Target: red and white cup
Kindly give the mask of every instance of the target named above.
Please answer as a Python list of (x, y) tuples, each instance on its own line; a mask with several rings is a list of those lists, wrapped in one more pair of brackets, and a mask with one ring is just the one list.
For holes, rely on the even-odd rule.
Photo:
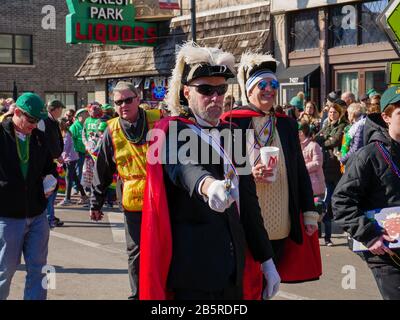
[(267, 165), (268, 169), (273, 169), (273, 176), (268, 177), (266, 180), (270, 182), (275, 182), (277, 177), (278, 166), (279, 156), (279, 149), (278, 147), (266, 146), (268, 147), (263, 147), (260, 149), (260, 153), (261, 161), (262, 163)]

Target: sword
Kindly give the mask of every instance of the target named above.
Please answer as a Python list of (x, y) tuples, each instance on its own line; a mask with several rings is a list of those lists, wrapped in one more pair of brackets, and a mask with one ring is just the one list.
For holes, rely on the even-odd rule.
[[(225, 188), (226, 202), (228, 202), (232, 186), (232, 182), (230, 178), (226, 175), (225, 176), (224, 184)], [(231, 90), (231, 96), (232, 98), (230, 102), (230, 115), (229, 120), (230, 118), (229, 131), (231, 135), (232, 131), (232, 120), (233, 100), (233, 85), (232, 83)], [(228, 148), (227, 153), (229, 157), (230, 155), (231, 147), (232, 143), (229, 143), (230, 141), (228, 143)]]

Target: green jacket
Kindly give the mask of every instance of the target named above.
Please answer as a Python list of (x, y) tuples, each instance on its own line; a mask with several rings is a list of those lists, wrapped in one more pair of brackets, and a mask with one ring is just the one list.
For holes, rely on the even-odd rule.
[(74, 146), (74, 150), (79, 153), (84, 154), (86, 153), (86, 150), (82, 140), (82, 134), (83, 126), (77, 119), (71, 126), (69, 129), (70, 132), (72, 136)]

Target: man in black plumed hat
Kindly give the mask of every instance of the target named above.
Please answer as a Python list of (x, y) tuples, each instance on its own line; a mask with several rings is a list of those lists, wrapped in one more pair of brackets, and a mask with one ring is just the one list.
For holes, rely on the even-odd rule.
[[(248, 289), (256, 291), (255, 299), (261, 297), (262, 278), (259, 278), (259, 291), (243, 282), (245, 270), (246, 248), (250, 249), (253, 265), (257, 265), (254, 275), (262, 277), (260, 264), (268, 260), (274, 266), (268, 275), (270, 292), (277, 293), (279, 286), (279, 277), (272, 261), (272, 250), (267, 233), (264, 229), (256, 194), (255, 184), (250, 174), (239, 177), (232, 161), (225, 152), (227, 148), (221, 140), (224, 128), (229, 132), (230, 124), (219, 119), (223, 111), (224, 96), (228, 88), (227, 79), (234, 77), (234, 56), (217, 48), (199, 47), (189, 42), (180, 49), (172, 76), (167, 104), (175, 118), (162, 120), (159, 125), (166, 133), (165, 144), (166, 156), (161, 168), (148, 156), (148, 162), (146, 182), (148, 193), (145, 192), (142, 226), (139, 289), (141, 299), (166, 299), (168, 290), (177, 300), (198, 299), (202, 300), (241, 299), (248, 296)], [(188, 108), (182, 108), (180, 104), (180, 92), (188, 101)]]

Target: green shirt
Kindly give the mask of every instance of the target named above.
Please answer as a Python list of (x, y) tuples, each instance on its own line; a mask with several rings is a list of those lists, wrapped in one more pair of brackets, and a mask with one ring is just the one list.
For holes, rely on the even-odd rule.
[(86, 153), (86, 150), (82, 140), (82, 133), (83, 127), (81, 123), (77, 120), (71, 125), (71, 126), (69, 130), (71, 132), (72, 140), (73, 138), (74, 150), (77, 152), (84, 154)]
[(17, 150), (20, 162), (20, 166), (22, 173), (23, 177), (26, 179), (27, 177), (29, 165), (29, 148), (30, 136), (25, 136), (27, 137), (23, 140), (16, 136)]
[(98, 118), (94, 118), (90, 117), (86, 119), (84, 124), (85, 134), (86, 140), (88, 140), (91, 133), (97, 133), (98, 131), (98, 127), (101, 120)]

